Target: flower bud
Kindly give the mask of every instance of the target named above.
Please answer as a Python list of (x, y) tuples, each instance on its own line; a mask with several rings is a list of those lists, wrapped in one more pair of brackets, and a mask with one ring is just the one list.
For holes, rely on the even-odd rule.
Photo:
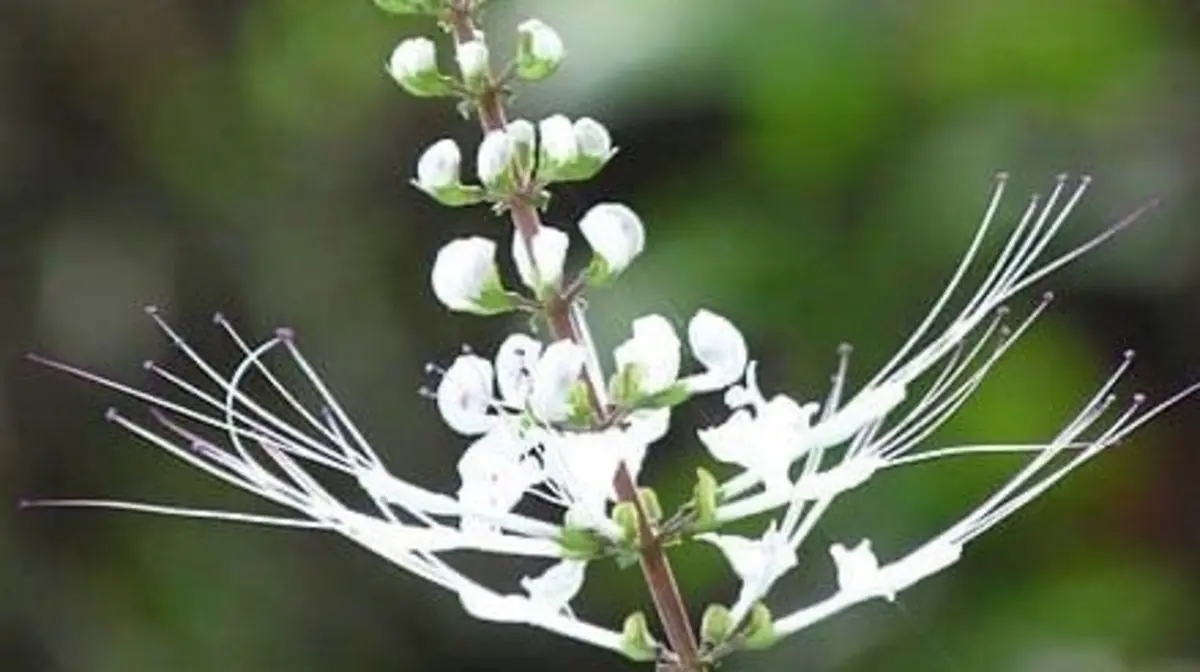
[(489, 66), (489, 52), (484, 42), (480, 38), (458, 44), (456, 50), (456, 58), (464, 81), (470, 89), (476, 89), (487, 74)]
[(433, 42), (426, 38), (418, 37), (404, 40), (394, 50), (387, 65), (388, 72), (399, 85), (412, 95), (420, 97), (433, 97), (447, 95), (452, 92), (452, 80), (440, 73), (436, 61), (436, 48)]
[(506, 312), (514, 307), (511, 300), (501, 287), (495, 262), (495, 243), (485, 238), (473, 237), (454, 240), (442, 247), (437, 254), (431, 276), (432, 284), (435, 295), (446, 307), (452, 310), (486, 315)]
[[(527, 244), (520, 232), (514, 231), (512, 251), (519, 275), (523, 283), (541, 297), (546, 290), (556, 288), (560, 283), (570, 238), (564, 231), (543, 225)], [(529, 256), (532, 248), (532, 260)]]
[(517, 119), (508, 123), (505, 130), (513, 143), (516, 156), (516, 160), (520, 173), (520, 178), (522, 182), (526, 181), (533, 168), (534, 162), (534, 150), (536, 143), (536, 129), (532, 123), (524, 119)]
[(614, 203), (604, 203), (592, 207), (580, 221), (579, 226), (594, 253), (592, 263), (588, 270), (588, 281), (594, 285), (602, 285), (623, 271), (644, 248), (645, 240), (644, 227), (639, 217), (627, 206)]
[(551, 27), (537, 19), (531, 19), (518, 26), (519, 36), (518, 54), (516, 64), (516, 73), (523, 79), (530, 81), (538, 81), (547, 78), (556, 71), (565, 54), (565, 47), (558, 33)]
[(590, 158), (607, 160), (613, 151), (611, 135), (603, 125), (589, 117), (584, 117), (577, 120), (573, 125), (573, 129), (581, 154)]
[(554, 115), (540, 121), (538, 125), (538, 130), (541, 143), (542, 176), (548, 179), (554, 174), (573, 163), (578, 157), (579, 151), (573, 126), (569, 119), (562, 115)]
[(494, 130), (487, 133), (478, 150), (477, 163), (477, 172), (480, 179), (491, 191), (504, 192), (513, 186), (513, 172), (515, 153), (515, 144), (512, 137), (504, 130)]
[(456, 143), (450, 139), (442, 139), (430, 146), (420, 157), (417, 167), (417, 176), (412, 184), (445, 205), (452, 206), (468, 205), (480, 202), (483, 198), (483, 191), (477, 186), (469, 186), (461, 184), (460, 175), (461, 153)]

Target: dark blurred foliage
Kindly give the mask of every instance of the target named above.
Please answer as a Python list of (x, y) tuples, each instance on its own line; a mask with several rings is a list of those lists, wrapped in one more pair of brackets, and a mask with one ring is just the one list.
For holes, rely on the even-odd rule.
[[(472, 622), (451, 597), (332, 536), (87, 511), (16, 512), (21, 497), (104, 496), (228, 508), (259, 506), (142, 445), (101, 419), (105, 406), (127, 402), (23, 361), (30, 348), (139, 384), (144, 358), (180, 363), (139, 310), (154, 302), (201, 348), (221, 357), (232, 353), (207, 316), (221, 309), (254, 335), (286, 322), (394, 470), (436, 487), (454, 488), (454, 460), (463, 447), (416, 394), (425, 361), (449, 359), (465, 341), (487, 352), (515, 324), (446, 314), (428, 292), (429, 261), (441, 242), (470, 231), (506, 237), (505, 223), (479, 210), (445, 212), (404, 184), (421, 149), (439, 136), (456, 136), (472, 156), (478, 132), (442, 104), (408, 100), (381, 68), (396, 41), (432, 27), (379, 14), (367, 0), (7, 0), (0, 5), (0, 293), (5, 381), (0, 398), (0, 588), (0, 668), (17, 672), (485, 669), (619, 669), (623, 661), (530, 629)], [(1097, 183), (1062, 242), (1079, 241), (1154, 196), (1164, 204), (1131, 232), (1047, 283), (1061, 298), (945, 435), (965, 440), (1030, 440), (1047, 436), (1084, 400), (1126, 346), (1140, 350), (1135, 387), (1157, 398), (1200, 376), (1197, 152), (1200, 102), (1197, 6), (1183, 0), (998, 1), (690, 0), (496, 1), (487, 23), (499, 53), (518, 20), (534, 14), (561, 29), (571, 54), (558, 79), (515, 100), (519, 115), (591, 114), (611, 125), (622, 152), (597, 182), (556, 192), (550, 219), (567, 225), (596, 200), (627, 200), (647, 219), (650, 248), (619, 286), (591, 303), (601, 341), (614, 344), (631, 316), (655, 309), (679, 320), (705, 304), (743, 325), (774, 389), (819, 398), (840, 340), (853, 340), (859, 382), (897, 346), (944, 281), (979, 218), (993, 171), (1010, 170), (1015, 194), (1047, 188), (1058, 171), (1091, 171)], [(1158, 672), (1200, 669), (1200, 511), (1196, 503), (1200, 409), (1194, 400), (1091, 466), (969, 550), (958, 567), (909, 591), (896, 603), (866, 604), (729, 669)], [(898, 551), (951, 520), (1015, 465), (987, 459), (895, 474), (841, 500), (814, 538), (784, 607), (833, 585), (824, 546), (870, 534), (884, 553)], [(720, 410), (715, 403), (682, 414), (672, 439), (654, 449), (649, 476), (669, 502), (678, 500), (699, 457), (687, 431)], [(645, 601), (636, 575), (602, 567), (586, 589), (587, 613), (612, 624)], [(716, 553), (696, 548), (675, 557), (696, 610), (734, 590)]]

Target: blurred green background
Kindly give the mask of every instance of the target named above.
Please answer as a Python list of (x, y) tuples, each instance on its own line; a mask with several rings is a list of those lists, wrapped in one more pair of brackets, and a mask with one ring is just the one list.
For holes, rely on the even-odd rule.
[[(438, 488), (455, 488), (454, 461), (464, 445), (416, 394), (425, 361), (450, 359), (464, 341), (487, 353), (515, 323), (448, 315), (433, 300), (426, 277), (437, 246), (467, 232), (505, 236), (504, 224), (481, 210), (444, 211), (404, 184), (421, 150), (439, 136), (457, 137), (472, 157), (478, 132), (445, 105), (408, 99), (382, 71), (394, 43), (432, 26), (382, 15), (366, 0), (5, 0), (0, 8), (0, 338), (5, 375), (0, 401), (0, 612), (0, 670), (30, 672), (623, 669), (623, 661), (531, 629), (470, 621), (452, 598), (333, 536), (88, 511), (15, 511), (22, 497), (101, 496), (250, 510), (258, 503), (172, 462), (102, 420), (105, 407), (125, 400), (22, 361), (31, 348), (139, 384), (144, 358), (177, 362), (140, 309), (154, 302), (202, 348), (229, 355), (209, 317), (220, 309), (256, 336), (287, 323), (394, 471)], [(1060, 242), (1063, 250), (1154, 196), (1165, 202), (1148, 220), (1046, 285), (1062, 297), (945, 434), (947, 440), (1032, 440), (1052, 434), (1128, 346), (1140, 350), (1132, 390), (1160, 398), (1200, 375), (1200, 241), (1196, 168), (1200, 158), (1200, 6), (1185, 0), (840, 1), (836, 0), (497, 0), (487, 20), (494, 52), (503, 52), (518, 21), (536, 15), (561, 30), (571, 55), (559, 77), (515, 100), (517, 115), (591, 114), (609, 125), (622, 152), (596, 182), (558, 190), (548, 218), (566, 227), (595, 201), (628, 201), (646, 218), (650, 248), (617, 288), (591, 301), (600, 340), (615, 345), (633, 315), (656, 310), (680, 321), (701, 305), (726, 314), (745, 329), (771, 389), (820, 398), (841, 340), (855, 343), (854, 380), (862, 383), (916, 323), (970, 237), (997, 169), (1013, 173), (1009, 215), (1060, 171), (1092, 172), (1097, 183)], [(896, 603), (868, 603), (727, 670), (1175, 672), (1200, 669), (1199, 409), (1193, 400), (1089, 467), (973, 547), (954, 570), (914, 587)], [(773, 603), (780, 609), (818, 596), (833, 585), (824, 547), (870, 534), (885, 554), (917, 542), (954, 519), (1016, 465), (1008, 460), (983, 460), (899, 473), (842, 499), (819, 529), (796, 577)], [(653, 451), (647, 475), (669, 501), (677, 501), (700, 457), (689, 431), (721, 411), (715, 402), (679, 414), (675, 433)], [(635, 572), (593, 571), (583, 613), (610, 624), (646, 603)], [(716, 553), (697, 548), (675, 556), (695, 611), (736, 591)]]

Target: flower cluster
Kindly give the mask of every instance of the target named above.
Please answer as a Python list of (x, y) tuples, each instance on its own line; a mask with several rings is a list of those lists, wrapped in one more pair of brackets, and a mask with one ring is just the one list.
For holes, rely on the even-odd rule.
[[(452, 494), (430, 490), (391, 473), (284, 329), (260, 343), (249, 342), (220, 315), (216, 321), (243, 355), (232, 371), (219, 371), (153, 310), (150, 316), (193, 366), (192, 377), (149, 363), (146, 370), (189, 400), (180, 403), (60, 363), (40, 360), (149, 405), (152, 424), (112, 410), (108, 419), (210, 475), (296, 513), (290, 517), (101, 500), (48, 500), (36, 504), (106, 507), (335, 532), (456, 595), (466, 612), (480, 619), (533, 625), (631, 657), (698, 671), (736, 649), (760, 648), (866, 599), (886, 599), (958, 561), (968, 543), (1009, 517), (1079, 467), (1197, 389), (1196, 385), (1149, 409), (1139, 396), (1121, 405), (1112, 391), (1133, 360), (1130, 353), (1057, 434), (1038, 444), (933, 445), (929, 438), (966, 403), (991, 369), (1048, 306), (1049, 296), (1010, 325), (1005, 303), (1119, 231), (1139, 212), (1064, 255), (1047, 252), (1090, 183), (1060, 177), (1046, 199), (1032, 198), (992, 259), (984, 254), (1008, 180), (999, 176), (976, 233), (940, 297), (891, 359), (853, 393), (847, 385), (850, 349), (842, 348), (830, 389), (815, 399), (763, 393), (745, 338), (730, 320), (707, 309), (693, 314), (682, 338), (671, 321), (656, 313), (637, 318), (612, 353), (610, 372), (602, 365), (581, 310), (582, 297), (617, 280), (646, 247), (645, 223), (630, 207), (617, 203), (594, 204), (573, 227), (556, 228), (540, 223), (552, 185), (591, 178), (615, 156), (610, 134), (598, 121), (557, 115), (536, 122), (505, 119), (504, 94), (515, 81), (537, 82), (557, 72), (566, 51), (559, 35), (539, 20), (520, 24), (516, 52), (500, 76), (493, 73), (484, 34), (473, 22), (479, 3), (444, 0), (377, 0), (389, 12), (434, 14), (452, 29), (457, 73), (442, 72), (433, 41), (415, 37), (398, 45), (386, 68), (403, 89), (416, 96), (458, 98), (462, 109), (477, 114), (484, 132), (477, 150), (476, 180), (463, 182), (459, 144), (439, 139), (418, 158), (413, 185), (447, 207), (486, 204), (513, 220), (510, 251), (497, 260), (498, 241), (480, 236), (447, 241), (436, 254), (430, 274), (433, 296), (449, 310), (485, 315), (528, 313), (546, 324), (547, 339), (520, 330), (506, 336), (490, 358), (467, 350), (444, 368), (429, 395), (449, 430), (469, 439), (458, 461), (458, 487)], [(828, 548), (838, 581), (827, 596), (808, 606), (768, 604), (774, 584), (798, 566), (798, 552), (833, 501), (882, 472), (926, 461), (998, 453), (1027, 454), (1027, 462), (960, 519), (897, 558), (879, 559), (868, 539), (843, 539)], [(736, 472), (723, 483), (701, 466), (688, 503), (667, 515), (653, 490), (638, 483), (644, 459), (670, 427), (674, 408), (700, 395), (720, 395), (728, 415), (694, 434), (698, 451)], [(666, 640), (653, 635), (647, 617), (634, 611), (619, 628), (585, 622), (571, 609), (591, 563), (608, 561), (642, 567)], [(692, 543), (711, 544), (722, 552), (741, 587), (734, 603), (708, 605), (698, 629), (690, 626), (662, 548)], [(544, 560), (544, 569), (501, 588), (482, 585), (454, 565), (459, 551)], [(576, 227), (593, 252), (583, 268), (567, 269), (567, 252)], [(761, 536), (733, 535), (724, 526), (753, 516), (767, 521)], [(358, 501), (336, 497), (328, 482), (341, 479), (357, 486)], [(499, 263), (511, 264), (523, 288), (505, 288)], [(284, 384), (298, 373), (307, 391)]]

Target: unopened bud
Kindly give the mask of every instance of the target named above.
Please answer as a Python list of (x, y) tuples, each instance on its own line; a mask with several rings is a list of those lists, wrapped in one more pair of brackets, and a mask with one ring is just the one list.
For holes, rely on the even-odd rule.
[(530, 81), (538, 81), (547, 78), (556, 71), (565, 54), (564, 44), (556, 31), (546, 24), (535, 18), (521, 24), (518, 29), (519, 33), (518, 55), (516, 63), (516, 73), (523, 79)]
[(453, 81), (439, 71), (436, 62), (436, 48), (433, 42), (426, 38), (418, 37), (404, 40), (394, 50), (387, 64), (387, 70), (399, 85), (412, 95), (420, 97), (433, 97), (449, 95), (453, 90)]

